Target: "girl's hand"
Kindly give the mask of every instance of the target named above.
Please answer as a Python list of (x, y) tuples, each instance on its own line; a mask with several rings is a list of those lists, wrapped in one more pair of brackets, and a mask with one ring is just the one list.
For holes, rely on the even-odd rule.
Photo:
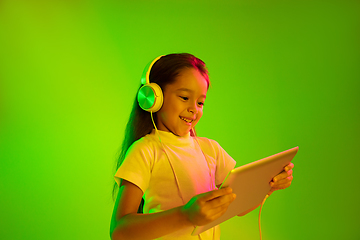
[(187, 204), (182, 207), (182, 211), (192, 225), (199, 226), (205, 225), (213, 221), (223, 215), (226, 211), (231, 202), (236, 198), (236, 195), (232, 193), (232, 189), (228, 187), (224, 188), (215, 190), (194, 196)]
[(288, 164), (290, 165), (285, 166), (283, 171), (279, 174), (274, 177), (270, 183), (271, 188), (272, 187), (269, 193), (268, 192), (269, 197), (274, 191), (281, 189), (284, 189), (290, 186), (293, 179), (293, 176), (292, 176), (294, 164), (292, 163)]

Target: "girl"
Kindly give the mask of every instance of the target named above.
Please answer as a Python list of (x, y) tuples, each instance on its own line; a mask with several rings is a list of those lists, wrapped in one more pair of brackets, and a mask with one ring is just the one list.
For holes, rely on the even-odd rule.
[[(194, 128), (202, 116), (204, 103), (209, 85), (208, 73), (204, 62), (190, 54), (171, 54), (155, 59), (144, 71), (141, 84), (146, 86), (140, 89), (127, 125), (124, 139), (115, 177), (116, 183), (119, 187), (111, 222), (110, 232), (112, 240), (121, 239), (220, 239), (219, 225), (196, 236), (190, 236), (195, 226), (201, 226), (213, 221), (225, 213), (228, 206), (236, 197), (230, 188), (218, 189), (230, 170), (235, 167), (235, 162), (221, 147), (216, 141), (196, 136)], [(285, 167), (284, 171), (275, 177), (271, 183), (272, 188), (269, 195), (275, 190), (286, 188), (292, 183), (292, 164)], [(242, 215), (247, 213), (238, 213)]]

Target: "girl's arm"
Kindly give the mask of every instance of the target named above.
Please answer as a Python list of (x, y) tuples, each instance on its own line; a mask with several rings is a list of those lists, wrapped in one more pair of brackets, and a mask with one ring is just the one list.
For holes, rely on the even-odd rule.
[(235, 198), (232, 193), (230, 188), (226, 188), (209, 192), (195, 196), (185, 205), (161, 212), (150, 214), (137, 214), (138, 207), (142, 198), (143, 194), (142, 190), (130, 182), (122, 180), (116, 201), (111, 222), (110, 232), (112, 240), (127, 239), (152, 239), (160, 237), (189, 226), (200, 225), (204, 225), (214, 220), (222, 215), (226, 210), (228, 206)]

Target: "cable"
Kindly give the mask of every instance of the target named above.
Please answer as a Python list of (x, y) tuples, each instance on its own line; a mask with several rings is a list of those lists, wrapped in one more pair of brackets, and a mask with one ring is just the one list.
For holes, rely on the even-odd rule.
[(211, 169), (209, 161), (206, 156), (202, 149), (200, 144), (199, 141), (198, 141), (196, 136), (192, 137), (194, 138), (198, 145), (201, 151), (204, 156), (207, 163), (208, 169), (209, 169), (210, 181), (214, 184), (213, 185), (211, 190), (215, 190), (216, 188), (215, 179), (215, 177), (213, 182), (211, 180), (212, 180), (212, 176)]
[[(167, 153), (165, 149), (165, 147), (161, 140), (160, 135), (158, 132), (158, 130), (155, 123), (153, 119), (153, 113), (151, 110), (151, 119), (155, 129), (155, 131), (157, 135), (165, 153), (169, 161), (169, 163), (172, 169), (178, 188), (179, 194), (181, 198), (184, 205), (185, 205), (184, 197), (183, 196), (180, 189), (180, 185), (176, 175), (175, 172), (174, 168)], [(212, 179), (212, 176), (210, 166), (205, 154), (204, 154), (198, 141), (195, 136), (194, 138), (198, 145), (199, 145), (200, 149), (204, 156), (207, 163), (209, 169), (210, 179)], [(213, 229), (213, 239), (215, 239), (215, 226)], [(202, 240), (200, 233), (198, 236), (200, 240)], [(215, 188), (215, 182), (214, 184), (214, 190)]]
[(258, 222), (259, 226), (260, 240), (262, 240), (261, 224), (261, 217), (260, 219), (261, 215), (261, 212), (263, 205), (268, 197), (270, 196), (268, 195), (266, 195), (261, 204), (261, 206), (259, 212)]
[(176, 183), (178, 187), (178, 191), (184, 205), (185, 205), (184, 197), (183, 196), (180, 189), (180, 185), (173, 166), (167, 153), (165, 149), (165, 147), (161, 140), (160, 135), (158, 132), (158, 130), (155, 123), (153, 119), (153, 114), (151, 111), (151, 118), (156, 131), (155, 131), (159, 139), (165, 153), (165, 154), (167, 157), (169, 161), (169, 163), (172, 169)]

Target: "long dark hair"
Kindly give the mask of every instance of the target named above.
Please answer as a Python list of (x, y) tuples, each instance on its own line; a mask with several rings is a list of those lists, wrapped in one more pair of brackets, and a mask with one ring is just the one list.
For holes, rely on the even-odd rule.
[[(186, 68), (194, 68), (200, 72), (207, 82), (209, 88), (209, 81), (208, 72), (204, 62), (198, 58), (188, 53), (181, 53), (179, 54), (171, 54), (163, 56), (152, 66), (149, 77), (149, 81), (157, 83), (164, 91), (167, 85), (173, 83), (180, 72)], [(150, 113), (141, 109), (137, 101), (137, 95), (134, 101), (132, 110), (127, 124), (125, 130), (124, 139), (121, 147), (121, 151), (117, 160), (116, 166), (116, 170), (120, 167), (125, 157), (127, 151), (133, 143), (151, 132), (154, 127), (152, 122)], [(113, 188), (113, 200), (115, 198), (118, 187), (115, 181)], [(138, 210), (142, 212), (143, 201)], [(194, 130), (189, 133), (193, 136), (196, 134)], [(153, 114), (154, 120), (156, 123), (156, 114)]]

